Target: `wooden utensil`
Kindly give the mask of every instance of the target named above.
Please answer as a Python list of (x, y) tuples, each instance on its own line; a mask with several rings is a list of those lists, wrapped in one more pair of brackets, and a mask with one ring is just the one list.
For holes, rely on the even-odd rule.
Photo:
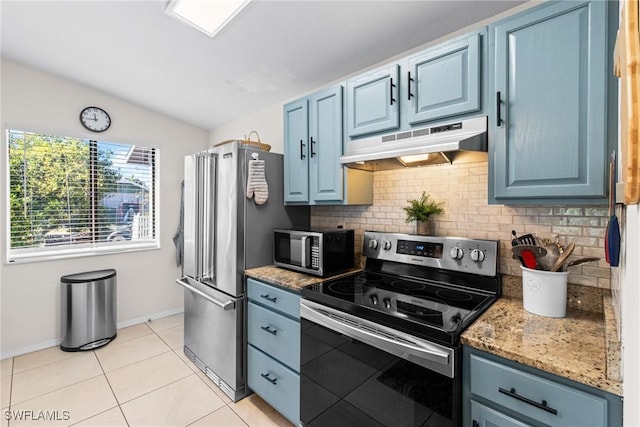
[(566, 271), (569, 267), (570, 267), (584, 263), (589, 262), (599, 261), (601, 259), (598, 257), (586, 257), (584, 258), (580, 258), (572, 261), (567, 264), (565, 268), (562, 269)]
[(572, 242), (570, 242), (565, 248), (561, 255), (560, 255), (558, 259), (551, 269), (549, 271), (553, 272), (557, 272), (574, 250), (576, 245)]

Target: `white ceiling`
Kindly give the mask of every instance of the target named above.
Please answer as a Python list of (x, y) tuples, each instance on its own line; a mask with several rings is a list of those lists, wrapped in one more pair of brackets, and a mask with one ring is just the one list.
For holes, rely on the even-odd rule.
[(2, 0), (0, 4), (1, 26), (1, 52), (3, 56), (106, 92), (127, 101), (205, 129), (211, 129), (247, 114), (303, 94), (388, 58), (521, 4), (519, 0), (481, 1), (290, 1), (254, 0), (225, 28), (212, 39), (164, 14), (167, 0), (124, 1), (18, 1)]

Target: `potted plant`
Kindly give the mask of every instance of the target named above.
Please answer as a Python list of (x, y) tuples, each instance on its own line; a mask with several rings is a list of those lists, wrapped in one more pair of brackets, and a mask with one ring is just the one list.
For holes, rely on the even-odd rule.
[(439, 203), (429, 199), (430, 196), (423, 190), (421, 197), (417, 199), (408, 200), (409, 205), (403, 207), (406, 213), (406, 223), (416, 221), (417, 234), (424, 235), (429, 234), (430, 224), (428, 221), (430, 216), (434, 214), (438, 214), (443, 213), (442, 202)]

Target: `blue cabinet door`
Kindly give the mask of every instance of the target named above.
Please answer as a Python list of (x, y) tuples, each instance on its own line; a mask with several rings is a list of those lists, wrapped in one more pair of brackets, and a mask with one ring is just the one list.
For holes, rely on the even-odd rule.
[(308, 117), (308, 100), (306, 98), (284, 105), (284, 202), (309, 202), (308, 139), (309, 134)]
[(346, 102), (348, 127), (347, 132), (349, 137), (357, 136), (399, 128), (399, 87), (399, 64), (394, 64), (377, 69), (347, 81), (347, 97)]
[(309, 172), (310, 196), (313, 201), (339, 201), (343, 199), (343, 168), (339, 160), (342, 153), (343, 139), (343, 132), (342, 85), (315, 94), (310, 97), (309, 106)]
[(424, 51), (408, 60), (406, 101), (410, 102), (408, 117), (409, 124), (413, 125), (422, 122), (477, 111), (481, 109), (481, 99), (480, 95), (481, 79), (480, 34), (477, 33), (462, 39)]
[(489, 26), (491, 47), (492, 45), (490, 96), (495, 101), (489, 120), (490, 128), (489, 168), (490, 202), (505, 203), (512, 199), (556, 198), (561, 203), (567, 198), (601, 198), (606, 195), (607, 117), (607, 81), (609, 52), (607, 46), (607, 1), (573, 2), (552, 2)]

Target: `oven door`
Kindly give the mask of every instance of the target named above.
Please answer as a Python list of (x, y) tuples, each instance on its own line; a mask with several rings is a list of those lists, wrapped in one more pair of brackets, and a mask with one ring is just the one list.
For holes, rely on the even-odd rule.
[(354, 426), (450, 426), (459, 424), (460, 396), (460, 383), (456, 374), (456, 364), (457, 350), (436, 344), (304, 299), (301, 304), (301, 425), (308, 427), (345, 425)]

